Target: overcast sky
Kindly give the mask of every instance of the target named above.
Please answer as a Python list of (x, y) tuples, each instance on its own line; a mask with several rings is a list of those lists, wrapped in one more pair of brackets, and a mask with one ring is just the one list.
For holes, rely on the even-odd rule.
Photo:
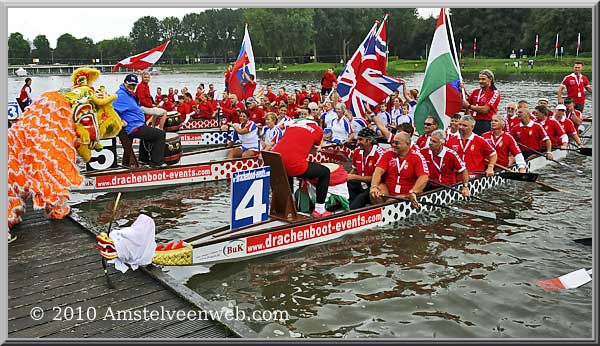
[[(120, 36), (128, 36), (136, 20), (144, 16), (154, 16), (160, 20), (169, 16), (175, 16), (182, 19), (185, 14), (203, 10), (199, 8), (191, 8), (120, 8), (116, 9), (102, 8), (8, 8), (8, 33), (20, 32), (28, 40), (32, 41), (38, 35), (42, 34), (46, 36), (52, 48), (55, 48), (58, 37), (66, 33), (70, 33), (77, 38), (89, 37), (96, 43), (105, 39), (110, 39)], [(439, 13), (439, 8), (423, 8), (418, 11), (423, 16)], [(106, 23), (101, 22), (106, 19)]]

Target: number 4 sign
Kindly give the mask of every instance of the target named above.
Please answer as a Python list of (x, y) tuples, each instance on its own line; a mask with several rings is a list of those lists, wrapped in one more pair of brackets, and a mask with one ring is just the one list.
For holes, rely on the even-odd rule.
[(270, 166), (257, 168), (233, 173), (232, 177), (231, 190), (232, 195), (231, 198), (232, 207), (231, 222), (231, 229), (235, 229), (260, 222), (268, 220), (269, 208), (270, 174)]

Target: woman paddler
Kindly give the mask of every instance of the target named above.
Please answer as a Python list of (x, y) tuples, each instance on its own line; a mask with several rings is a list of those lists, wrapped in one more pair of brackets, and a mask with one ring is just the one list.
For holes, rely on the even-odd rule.
[(326, 167), (317, 163), (306, 161), (309, 153), (318, 151), (322, 143), (323, 135), (323, 131), (313, 117), (309, 116), (309, 118), (286, 123), (286, 129), (284, 134), (273, 150), (281, 155), (284, 167), (289, 180), (290, 188), (293, 189), (293, 177), (312, 179), (317, 178), (316, 191), (316, 199), (315, 208), (312, 214), (313, 217), (318, 218), (333, 214), (325, 209), (325, 202), (328, 190), (330, 178), (330, 170)]

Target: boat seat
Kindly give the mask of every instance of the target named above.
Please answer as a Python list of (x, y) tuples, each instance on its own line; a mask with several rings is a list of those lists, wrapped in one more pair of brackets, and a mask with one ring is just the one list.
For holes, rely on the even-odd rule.
[(291, 222), (303, 220), (307, 218), (306, 215), (298, 214), (292, 195), (292, 193), (287, 174), (280, 154), (269, 151), (261, 151), (262, 158), (265, 166), (267, 165), (271, 167), (270, 178), (270, 186), (272, 194), (270, 212), (270, 216), (276, 219)]
[(124, 128), (122, 128), (118, 135), (124, 152), (123, 154), (122, 165), (130, 167), (140, 167), (136, 157), (133, 149), (132, 142), (126, 132)]

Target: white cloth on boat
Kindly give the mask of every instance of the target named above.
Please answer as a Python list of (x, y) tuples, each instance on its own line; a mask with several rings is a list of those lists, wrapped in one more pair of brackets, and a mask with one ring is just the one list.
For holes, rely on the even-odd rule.
[(128, 270), (130, 265), (132, 270), (136, 270), (140, 266), (144, 266), (150, 264), (154, 255), (156, 247), (155, 236), (155, 224), (152, 218), (144, 214), (140, 214), (134, 223), (129, 227), (115, 230), (110, 233), (110, 237), (113, 239), (115, 248), (118, 254), (118, 258), (108, 261), (115, 264), (115, 268), (124, 273)]

